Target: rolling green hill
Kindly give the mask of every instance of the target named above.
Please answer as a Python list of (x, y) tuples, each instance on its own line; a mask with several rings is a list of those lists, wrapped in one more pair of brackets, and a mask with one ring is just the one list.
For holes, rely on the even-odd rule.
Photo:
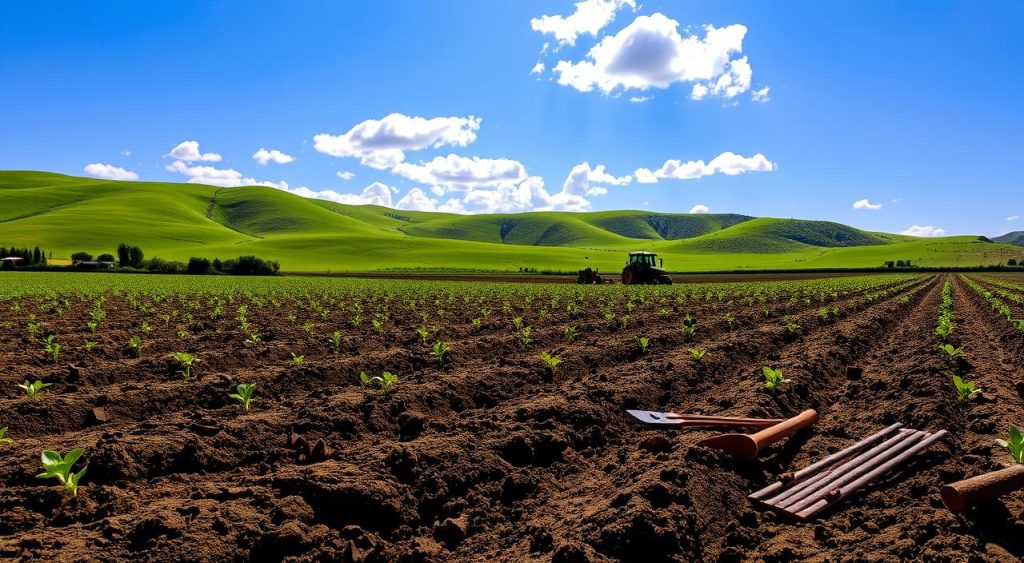
[(558, 212), (464, 216), (453, 214), (404, 211), (374, 206), (353, 206), (307, 199), (268, 187), (218, 188), (192, 184), (108, 181), (42, 172), (0, 171), (0, 246), (40, 246), (62, 259), (77, 251), (112, 252), (121, 241), (142, 247), (148, 256), (184, 261), (193, 256), (229, 258), (249, 253), (280, 261), (285, 271), (467, 270), (516, 271), (520, 268), (571, 270), (588, 265), (616, 271), (629, 250), (645, 249), (660, 253), (671, 271), (876, 267), (888, 260), (910, 260), (919, 265), (948, 266), (1001, 263), (1010, 257), (1020, 257), (1020, 248), (969, 236), (925, 239), (864, 231), (832, 222), (747, 217), (733, 214), (681, 214), (623, 211), (578, 213)]
[(999, 243), (1009, 244), (1017, 246), (1024, 246), (1024, 231), (1014, 231), (998, 237), (994, 237), (992, 241)]

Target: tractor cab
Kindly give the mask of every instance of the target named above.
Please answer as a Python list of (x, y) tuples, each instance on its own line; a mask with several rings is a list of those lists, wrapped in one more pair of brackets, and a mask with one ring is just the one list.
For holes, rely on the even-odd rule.
[(628, 260), (622, 272), (622, 283), (627, 285), (634, 284), (671, 284), (672, 281), (663, 268), (663, 259), (658, 258), (656, 253), (644, 251), (629, 252)]
[(654, 268), (659, 266), (655, 265), (656, 253), (641, 251), (630, 252), (627, 264), (637, 264)]

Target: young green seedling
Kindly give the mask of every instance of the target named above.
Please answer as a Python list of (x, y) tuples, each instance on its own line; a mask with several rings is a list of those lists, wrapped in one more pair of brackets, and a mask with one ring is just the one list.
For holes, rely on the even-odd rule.
[(545, 363), (548, 367), (551, 374), (554, 375), (557, 367), (561, 361), (560, 357), (552, 355), (546, 352), (541, 352), (540, 357)]
[(398, 377), (390, 372), (384, 371), (381, 376), (368, 376), (365, 372), (361, 372), (360, 377), (361, 384), (366, 387), (377, 387), (379, 395), (387, 395), (392, 391), (393, 387), (398, 381)]
[(523, 326), (518, 333), (519, 343), (521, 347), (525, 349), (533, 340), (531, 337), (532, 330), (532, 326)]
[(639, 336), (638, 339), (639, 347), (640, 345), (641, 354), (646, 354), (649, 346), (650, 341), (648, 337)]
[(946, 354), (947, 359), (953, 360), (964, 357), (964, 353), (962, 347), (955, 347), (950, 344), (941, 344), (937, 347)]
[(255, 347), (259, 347), (261, 340), (261, 335), (257, 332), (252, 332), (244, 342), (243, 341), (244, 345)]
[(46, 339), (46, 343), (45, 350), (55, 364), (58, 362), (59, 353), (61, 348), (61, 345), (55, 341), (55, 335), (49, 335)]
[(1011, 425), (1009, 431), (1009, 441), (999, 439), (995, 442), (1000, 446), (1007, 449), (1011, 454), (1014, 460), (1018, 463), (1024, 463), (1024, 433), (1016, 425)]
[(305, 357), (304, 355), (298, 355), (294, 353), (291, 353), (292, 360), (294, 365), (296, 366), (300, 366), (303, 364)]
[(334, 353), (337, 354), (340, 349), (342, 334), (340, 331), (336, 331), (331, 334), (328, 340), (331, 347)]
[(576, 327), (572, 326), (566, 326), (563, 331), (564, 338), (569, 342), (573, 342), (578, 336), (578, 331)]
[(9, 445), (13, 444), (13, 440), (5, 436), (8, 430), (8, 427), (4, 427), (0, 429), (0, 445)]
[(253, 396), (256, 386), (252, 383), (247, 384), (238, 384), (236, 387), (236, 393), (229, 394), (229, 398), (235, 399), (241, 403), (245, 411), (249, 411), (254, 400)]
[(429, 329), (425, 326), (421, 326), (415, 330), (416, 334), (420, 337), (421, 343), (426, 344), (429, 336)]
[(725, 322), (726, 320), (727, 325), (730, 330), (732, 329), (735, 323), (735, 317), (733, 313), (731, 312), (727, 312), (724, 318)]
[(77, 496), (78, 486), (81, 478), (86, 472), (88, 465), (84, 466), (81, 470), (76, 473), (72, 472), (72, 467), (84, 452), (80, 447), (70, 451), (67, 455), (62, 457), (60, 453), (52, 450), (44, 450), (41, 455), (41, 460), (44, 472), (36, 475), (36, 479), (57, 479), (73, 496)]
[(690, 351), (691, 355), (696, 362), (701, 362), (708, 352), (702, 348), (692, 348)]
[(432, 349), (432, 354), (439, 366), (443, 368), (450, 360), (450, 347), (448, 343), (440, 341), (436, 341)]
[(682, 321), (681, 330), (685, 337), (690, 338), (695, 334), (697, 328), (697, 324), (695, 320), (688, 314)]
[(131, 356), (137, 358), (141, 357), (141, 353), (143, 348), (143, 341), (141, 337), (137, 335), (130, 337), (128, 342), (128, 346), (129, 350)]
[(965, 403), (975, 398), (977, 394), (981, 393), (981, 389), (976, 387), (975, 381), (964, 381), (959, 375), (953, 375), (952, 379), (956, 389), (959, 401)]
[(85, 340), (84, 342), (84, 346), (83, 346), (86, 352), (90, 352), (96, 347), (97, 343), (96, 341)]
[(198, 361), (198, 358), (187, 352), (175, 352), (171, 355), (179, 364), (183, 370), (181, 372), (185, 380), (190, 378), (193, 364)]
[(35, 380), (32, 384), (27, 380), (21, 384), (17, 384), (17, 386), (25, 391), (27, 397), (31, 399), (35, 399), (41, 390), (52, 385), (51, 383), (44, 383), (39, 380)]
[(766, 366), (762, 368), (765, 379), (765, 388), (774, 393), (780, 385), (792, 382), (788, 379), (784, 379), (783, 374), (783, 370), (780, 368), (776, 370)]

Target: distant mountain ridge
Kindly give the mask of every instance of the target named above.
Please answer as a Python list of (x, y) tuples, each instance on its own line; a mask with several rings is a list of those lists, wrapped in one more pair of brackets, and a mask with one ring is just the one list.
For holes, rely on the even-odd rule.
[(999, 243), (1010, 244), (1018, 246), (1024, 246), (1024, 231), (1014, 231), (1001, 236), (992, 238), (993, 241)]
[(548, 212), (484, 215), (465, 215), (398, 210), (375, 206), (355, 206), (304, 198), (268, 187), (219, 188), (194, 184), (112, 181), (42, 172), (0, 171), (0, 245), (40, 246), (63, 258), (80, 249), (95, 253), (112, 251), (120, 241), (140, 246), (151, 256), (184, 261), (190, 256), (231, 257), (249, 253), (281, 261), (284, 270), (340, 270), (357, 271), (414, 269), (513, 270), (518, 268), (570, 270), (587, 265), (618, 269), (629, 250), (653, 250), (665, 257), (668, 269), (701, 271), (744, 269), (876, 267), (888, 260), (911, 260), (922, 265), (993, 264), (1020, 253), (1015, 247), (967, 237), (920, 238), (865, 231), (830, 221), (764, 218), (733, 214), (658, 213), (647, 211)]

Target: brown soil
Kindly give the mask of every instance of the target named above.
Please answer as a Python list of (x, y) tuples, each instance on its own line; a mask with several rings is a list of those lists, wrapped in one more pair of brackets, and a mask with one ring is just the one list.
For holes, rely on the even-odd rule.
[[(733, 327), (724, 320), (725, 307), (712, 300), (665, 307), (652, 301), (632, 312), (627, 329), (611, 330), (601, 310), (523, 315), (536, 340), (525, 350), (517, 344), (499, 300), (479, 332), (469, 323), (479, 312), (448, 305), (440, 335), (452, 344), (452, 363), (440, 369), (414, 331), (423, 321), (405, 307), (378, 332), (369, 324), (376, 311), (367, 305), (358, 329), (347, 323), (353, 312), (334, 312), (307, 334), (300, 325), (314, 316), (301, 300), (274, 309), (239, 296), (215, 322), (202, 301), (184, 338), (161, 315), (185, 310), (189, 300), (165, 299), (144, 315), (120, 295), (107, 298), (107, 319), (95, 336), (84, 329), (91, 302), (74, 303), (61, 317), (27, 299), (24, 311), (0, 311), (0, 426), (9, 426), (14, 445), (0, 447), (0, 559), (152, 561), (573, 561), (1018, 560), (1024, 556), (1024, 495), (1017, 494), (956, 516), (941, 507), (939, 484), (1001, 467), (1011, 458), (993, 443), (1011, 422), (1024, 423), (1024, 401), (1015, 390), (1021, 374), (1021, 338), (956, 276), (928, 276), (870, 303), (857, 295), (840, 297), (841, 317), (822, 322), (817, 302), (769, 305), (736, 305)], [(924, 430), (948, 429), (952, 437), (808, 524), (754, 509), (745, 497), (783, 472), (804, 466), (895, 421)], [(627, 418), (624, 408), (782, 418), (815, 407), (821, 422), (746, 463), (694, 444), (714, 431), (648, 429)], [(40, 450), (84, 447), (89, 468), (77, 498), (69, 498), (52, 482), (37, 481)], [(956, 366), (943, 359), (933, 333), (944, 280), (953, 280), (957, 342), (968, 358)], [(50, 363), (24, 325), (31, 311), (66, 344), (58, 364)], [(958, 404), (950, 379), (953, 370), (971, 376), (986, 393), (971, 406)], [(399, 374), (396, 392), (380, 397), (359, 386), (359, 372)], [(760, 371), (765, 365), (781, 367), (793, 382), (774, 396), (764, 391)], [(244, 346), (234, 316), (244, 301), (263, 342)], [(226, 396), (237, 382), (256, 382), (258, 399), (249, 413)], [(183, 381), (169, 353), (188, 349), (201, 359), (191, 380)], [(35, 400), (18, 397), (13, 383), (36, 378), (55, 384)], [(142, 359), (127, 358), (123, 344), (135, 333), (145, 337)], [(680, 335), (679, 321), (688, 312), (700, 325), (692, 342)], [(553, 376), (537, 357), (545, 350), (564, 359)], [(324, 340), (337, 327), (346, 333), (336, 354)], [(579, 327), (580, 339), (567, 344), (560, 334), (567, 323)], [(786, 337), (783, 318), (803, 326), (798, 338)], [(709, 350), (704, 362), (694, 362), (688, 350), (695, 345)], [(637, 335), (651, 338), (649, 353), (640, 354)], [(291, 352), (307, 354), (302, 367), (291, 365)], [(99, 342), (93, 353), (80, 349), (84, 338)], [(110, 420), (97, 421), (93, 408), (102, 407)], [(846, 377), (850, 366), (863, 368), (861, 377)], [(139, 332), (141, 318), (152, 324), (152, 333)]]

